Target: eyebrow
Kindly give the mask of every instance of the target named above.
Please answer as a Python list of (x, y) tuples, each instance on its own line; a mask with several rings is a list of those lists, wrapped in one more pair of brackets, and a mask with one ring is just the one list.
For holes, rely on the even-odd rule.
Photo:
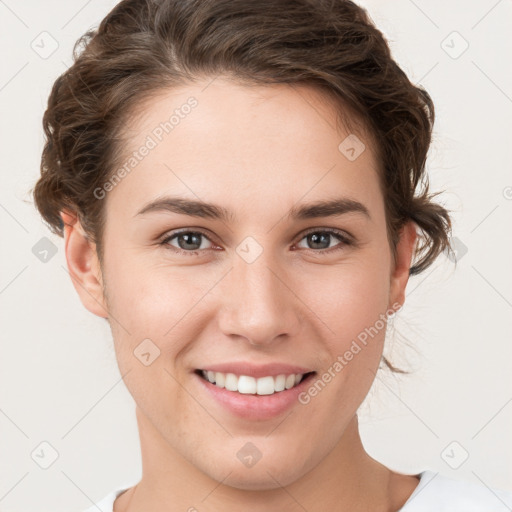
[[(149, 213), (166, 211), (200, 218), (217, 219), (225, 222), (229, 222), (235, 219), (234, 213), (223, 207), (212, 203), (208, 203), (198, 200), (192, 200), (179, 197), (163, 197), (155, 200), (144, 206), (135, 216), (143, 215)], [(369, 210), (361, 203), (355, 200), (343, 197), (329, 200), (323, 200), (297, 206), (293, 207), (287, 214), (287, 218), (299, 220), (303, 220), (322, 217), (327, 217), (338, 216), (349, 213), (359, 213), (371, 220)]]

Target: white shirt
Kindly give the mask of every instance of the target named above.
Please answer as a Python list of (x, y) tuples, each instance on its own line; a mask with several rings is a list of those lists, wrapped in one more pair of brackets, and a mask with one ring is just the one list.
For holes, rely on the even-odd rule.
[[(452, 479), (430, 470), (419, 473), (420, 482), (405, 504), (398, 512), (510, 512), (512, 508), (512, 491), (507, 491), (486, 487), (485, 485)], [(86, 510), (85, 512), (113, 512), (113, 503), (118, 496), (135, 484), (123, 486), (109, 494), (100, 501)]]

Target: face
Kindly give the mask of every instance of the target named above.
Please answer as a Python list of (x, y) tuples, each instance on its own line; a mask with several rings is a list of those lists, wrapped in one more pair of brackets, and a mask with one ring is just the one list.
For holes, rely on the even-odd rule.
[[(127, 127), (125, 171), (118, 182), (106, 186), (103, 281), (105, 296), (98, 297), (108, 312), (120, 371), (136, 403), (139, 422), (160, 452), (176, 457), (218, 481), (243, 489), (266, 489), (291, 483), (307, 473), (338, 446), (371, 385), (381, 357), (385, 335), (385, 313), (402, 302), (413, 241), (412, 230), (399, 246), (398, 266), (393, 262), (386, 232), (383, 197), (379, 185), (377, 164), (370, 139), (357, 135), (366, 148), (357, 156), (362, 146), (340, 146), (349, 134), (336, 127), (335, 107), (311, 88), (282, 85), (247, 87), (219, 78), (166, 92), (145, 105), (142, 114)], [(105, 310), (84, 298), (85, 307), (106, 318)], [(339, 201), (330, 210), (308, 207), (327, 201)], [(209, 370), (214, 384), (202, 377), (201, 370)], [(189, 201), (208, 203), (217, 207), (190, 205)], [(172, 128), (164, 124), (175, 111)]]

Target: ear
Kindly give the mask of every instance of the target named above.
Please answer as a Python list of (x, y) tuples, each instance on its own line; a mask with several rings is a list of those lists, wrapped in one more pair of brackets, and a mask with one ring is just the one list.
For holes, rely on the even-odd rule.
[(103, 281), (95, 244), (89, 241), (76, 215), (67, 211), (61, 211), (61, 217), (64, 223), (65, 247), (65, 252), (69, 273), (72, 279), (73, 284), (82, 302), (86, 309), (98, 316), (104, 318), (108, 318), (108, 312), (103, 292)]
[(409, 273), (416, 244), (417, 238), (416, 226), (414, 222), (408, 221), (402, 228), (400, 232), (400, 238), (397, 244), (396, 251), (396, 260), (393, 266), (393, 259), (392, 264), (390, 283), (389, 307), (396, 303), (403, 305), (405, 301), (405, 290), (409, 277)]

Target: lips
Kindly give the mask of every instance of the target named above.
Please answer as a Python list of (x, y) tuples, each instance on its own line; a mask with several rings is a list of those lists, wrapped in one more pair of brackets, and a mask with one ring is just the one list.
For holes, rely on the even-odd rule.
[[(293, 385), (287, 389), (285, 384), (288, 377), (284, 378), (285, 389), (281, 391), (275, 391), (281, 388), (284, 374), (272, 375), (266, 375), (257, 378), (250, 375), (236, 374), (197, 369), (193, 372), (198, 385), (197, 390), (206, 397), (210, 398), (229, 414), (250, 421), (262, 421), (269, 420), (283, 414), (295, 405), (299, 404), (298, 396), (309, 386), (317, 372), (311, 371), (297, 374), (289, 373), (289, 386), (293, 380)], [(248, 373), (259, 374), (270, 372), (269, 366), (256, 368), (253, 366)], [(288, 368), (304, 370), (304, 368), (286, 365), (277, 365), (272, 372), (278, 371), (284, 368)], [(217, 385), (216, 380), (222, 379), (224, 374), (224, 387)], [(208, 378), (208, 373), (212, 377), (213, 383)], [(256, 388), (252, 382), (256, 380)], [(234, 390), (226, 389), (226, 382), (228, 387)], [(231, 385), (228, 379), (233, 379)], [(297, 377), (298, 383), (294, 384)]]

